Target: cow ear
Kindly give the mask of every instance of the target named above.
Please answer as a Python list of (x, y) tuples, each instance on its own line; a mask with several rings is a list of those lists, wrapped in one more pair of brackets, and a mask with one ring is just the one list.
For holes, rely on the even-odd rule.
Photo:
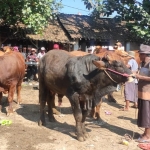
[(104, 69), (105, 67), (105, 63), (102, 61), (93, 61), (93, 64), (100, 69)]

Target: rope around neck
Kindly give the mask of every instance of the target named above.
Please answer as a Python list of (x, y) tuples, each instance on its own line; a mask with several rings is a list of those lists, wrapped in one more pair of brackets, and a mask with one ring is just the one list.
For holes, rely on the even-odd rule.
[(104, 68), (104, 71), (107, 75), (113, 82), (117, 83), (119, 83), (115, 81), (108, 73)]

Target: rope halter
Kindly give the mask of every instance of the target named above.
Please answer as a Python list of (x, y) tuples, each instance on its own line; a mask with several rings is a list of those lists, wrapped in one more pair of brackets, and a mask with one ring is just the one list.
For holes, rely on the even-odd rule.
[(109, 74), (107, 71), (107, 70), (121, 76), (126, 77), (127, 77), (131, 76), (125, 73), (122, 74), (122, 73), (116, 71), (109, 68), (105, 68), (103, 69), (106, 74), (113, 82), (118, 83), (118, 82), (113, 79)]

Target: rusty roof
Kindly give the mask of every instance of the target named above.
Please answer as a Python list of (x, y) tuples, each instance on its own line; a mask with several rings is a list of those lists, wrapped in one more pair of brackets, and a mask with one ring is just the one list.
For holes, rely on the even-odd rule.
[[(95, 19), (92, 17), (84, 15), (65, 14), (59, 14), (58, 19), (59, 17), (60, 22), (64, 27), (69, 34), (71, 38), (76, 39), (80, 38), (84, 38), (93, 39), (91, 38), (98, 39), (105, 39), (122, 40), (126, 39), (126, 40), (130, 39), (131, 41), (131, 37), (130, 33), (126, 27), (121, 23), (115, 21), (115, 19), (111, 18), (105, 18)], [(132, 38), (135, 39), (135, 37)]]
[(49, 24), (45, 29), (43, 33), (39, 34), (32, 34), (30, 33), (26, 35), (28, 37), (34, 40), (40, 40), (51, 41), (55, 42), (68, 43), (70, 42), (70, 40), (67, 36), (66, 33), (65, 33), (60, 25), (57, 20), (53, 21), (50, 21)]

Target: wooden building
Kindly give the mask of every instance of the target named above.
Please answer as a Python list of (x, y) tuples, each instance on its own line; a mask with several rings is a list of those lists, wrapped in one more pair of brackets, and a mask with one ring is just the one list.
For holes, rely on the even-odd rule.
[(57, 18), (57, 20), (51, 21), (50, 21), (48, 25), (45, 29), (43, 33), (39, 34), (34, 34), (28, 29), (23, 25), (20, 25), (17, 29), (13, 27), (1, 26), (0, 27), (0, 45), (6, 45), (11, 44), (11, 46), (19, 46), (20, 48), (25, 47), (34, 47), (38, 49), (43, 46), (48, 50), (52, 49), (54, 43), (58, 43), (61, 49), (64, 49), (68, 51), (76, 50), (80, 49), (84, 51), (86, 51), (88, 47), (92, 44), (94, 45), (109, 46), (113, 45), (118, 41), (119, 41), (124, 45), (127, 50), (137, 49), (142, 41), (136, 37), (136, 35), (131, 34), (125, 26), (125, 23), (121, 22), (118, 22), (116, 19), (112, 18), (101, 18), (97, 19), (92, 17), (83, 15), (65, 14), (59, 14)]

